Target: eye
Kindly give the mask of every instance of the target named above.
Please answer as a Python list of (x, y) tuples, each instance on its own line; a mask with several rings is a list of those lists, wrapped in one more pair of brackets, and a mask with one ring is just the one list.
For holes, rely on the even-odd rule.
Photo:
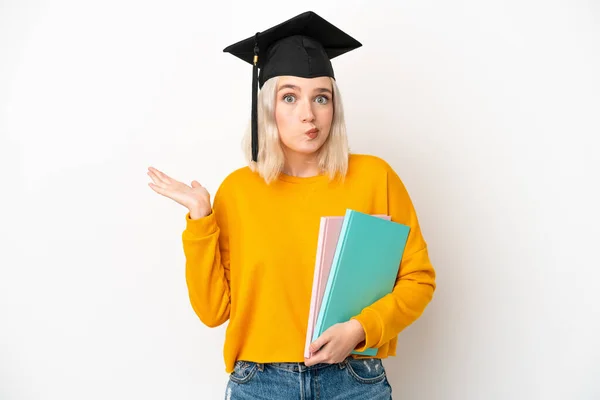
[(292, 94), (288, 94), (283, 97), (283, 101), (287, 103), (294, 103), (295, 101), (295, 96), (291, 95)]
[(329, 102), (329, 98), (327, 96), (321, 95), (320, 96), (316, 96), (318, 97), (314, 100), (319, 104), (324, 105), (328, 103)]

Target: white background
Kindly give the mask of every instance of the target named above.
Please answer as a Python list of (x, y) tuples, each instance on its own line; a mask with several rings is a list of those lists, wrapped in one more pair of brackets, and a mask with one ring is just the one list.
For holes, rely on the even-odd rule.
[(333, 61), (345, 105), (352, 151), (382, 156), (397, 170), (413, 197), (438, 275), (438, 290), (422, 318), (400, 335), (398, 356), (385, 361), (397, 400), (600, 399), (600, 304), (598, 136), (600, 132), (600, 6), (597, 0), (427, 1), (224, 1), (220, 2), (113, 0), (101, 1), (0, 1), (0, 399), (221, 399), (227, 378), (222, 357), (224, 328), (203, 327), (188, 303), (181, 238), (186, 209), (148, 188), (147, 166), (153, 166), (187, 183), (196, 178), (213, 192), (230, 171), (242, 166), (240, 140), (250, 115), (251, 67), (221, 49), (309, 9), (313, 10), (362, 42), (363, 47)]

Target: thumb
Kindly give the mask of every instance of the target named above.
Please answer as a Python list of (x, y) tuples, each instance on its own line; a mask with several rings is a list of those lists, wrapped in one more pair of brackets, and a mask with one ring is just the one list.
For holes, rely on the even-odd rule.
[(202, 187), (201, 186), (201, 185), (198, 181), (194, 180), (191, 183), (192, 188)]

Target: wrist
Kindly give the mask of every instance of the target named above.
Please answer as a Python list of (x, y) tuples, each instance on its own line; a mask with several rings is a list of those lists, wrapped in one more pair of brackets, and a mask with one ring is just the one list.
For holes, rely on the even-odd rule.
[(355, 319), (352, 319), (348, 322), (352, 325), (355, 332), (355, 336), (357, 341), (357, 343), (363, 342), (366, 338), (366, 334), (364, 329), (362, 325), (359, 321)]
[(210, 209), (205, 209), (197, 207), (191, 207), (187, 210), (189, 210), (190, 218), (194, 220), (197, 219), (203, 218), (211, 214), (212, 210)]

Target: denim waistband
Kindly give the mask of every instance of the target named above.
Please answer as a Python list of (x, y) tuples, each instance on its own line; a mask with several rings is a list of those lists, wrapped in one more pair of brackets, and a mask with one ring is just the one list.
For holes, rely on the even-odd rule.
[[(348, 356), (345, 360), (339, 363), (330, 364), (328, 363), (319, 363), (314, 365), (308, 366), (303, 362), (280, 362), (258, 363), (253, 363), (258, 366), (259, 370), (263, 370), (265, 366), (273, 367), (278, 369), (287, 371), (292, 372), (302, 372), (308, 370), (318, 370), (324, 368), (335, 366), (341, 369), (345, 368), (349, 360), (352, 359), (352, 356)], [(243, 363), (248, 363), (248, 361), (240, 361)]]
[(335, 366), (337, 365), (341, 369), (345, 364), (345, 360), (344, 362), (335, 364), (321, 363), (309, 366), (306, 366), (304, 362), (292, 362), (294, 363), (284, 362), (267, 363), (263, 365), (291, 372), (303, 372), (309, 370), (318, 370), (324, 368)]

